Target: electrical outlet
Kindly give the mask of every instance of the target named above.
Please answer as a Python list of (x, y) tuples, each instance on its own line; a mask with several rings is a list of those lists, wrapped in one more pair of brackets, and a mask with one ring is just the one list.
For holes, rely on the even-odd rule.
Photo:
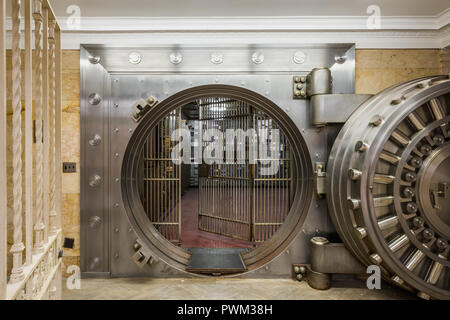
[(74, 241), (76, 241), (72, 238), (69, 238), (65, 237), (64, 240), (63, 248), (64, 246), (64, 248), (73, 249), (74, 247)]
[(77, 171), (76, 167), (76, 163), (72, 163), (67, 162), (63, 163), (63, 173), (76, 173)]

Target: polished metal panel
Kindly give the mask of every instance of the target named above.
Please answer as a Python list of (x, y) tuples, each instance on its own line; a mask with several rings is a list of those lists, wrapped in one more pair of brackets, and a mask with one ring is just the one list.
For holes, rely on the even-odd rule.
[(310, 100), (311, 110), (311, 121), (314, 126), (323, 126), (327, 124), (332, 124), (345, 123), (353, 112), (365, 101), (369, 99), (372, 95), (358, 94), (359, 95), (351, 94), (321, 94), (312, 96)]
[[(122, 165), (127, 147), (132, 136), (139, 126), (133, 119), (134, 107), (137, 101), (152, 96), (162, 104), (173, 96), (190, 89), (208, 85), (218, 85), (231, 86), (251, 91), (271, 101), (271, 114), (281, 118), (289, 119), (307, 144), (310, 162), (326, 162), (331, 145), (340, 127), (313, 128), (310, 122), (309, 101), (292, 99), (292, 80), (294, 76), (306, 76), (315, 67), (329, 67), (333, 77), (333, 93), (354, 93), (354, 47), (350, 45), (304, 46), (293, 47), (249, 45), (245, 46), (211, 47), (161, 47), (157, 46), (118, 48), (89, 46), (82, 49), (82, 143), (82, 271), (84, 276), (110, 274), (114, 276), (148, 276), (165, 277), (179, 275), (188, 276), (181, 265), (189, 260), (190, 254), (176, 251), (181, 262), (168, 265), (164, 254), (157, 246), (146, 247), (146, 252), (161, 259), (148, 267), (139, 268), (132, 259), (136, 252), (133, 247), (138, 237), (145, 241), (146, 235), (137, 232), (126, 213), (127, 208), (123, 199)], [(291, 203), (297, 211), (305, 210), (309, 213), (303, 224), (285, 239), (274, 238), (285, 249), (276, 251), (260, 261), (257, 268), (240, 276), (250, 277), (271, 276), (290, 277), (292, 263), (309, 260), (309, 238), (318, 235), (333, 237), (334, 229), (327, 214), (325, 199), (315, 199), (308, 208), (303, 208), (297, 203)], [(304, 174), (303, 178), (295, 172), (291, 176), (296, 184), (308, 185), (312, 180), (305, 167), (298, 167), (298, 172)], [(103, 181), (95, 191), (90, 190), (87, 179), (93, 174), (99, 174)], [(89, 229), (87, 221), (94, 212), (102, 221), (101, 226), (94, 230)], [(103, 98), (97, 107), (88, 103), (89, 94), (96, 92)], [(138, 52), (142, 59), (139, 64), (129, 63), (129, 55), (133, 52)], [(212, 53), (222, 54), (223, 62), (219, 64), (212, 63), (211, 58)], [(263, 55), (265, 60), (258, 64), (251, 60), (256, 51)], [(295, 52), (304, 52), (301, 64), (292, 59)], [(348, 59), (343, 64), (335, 62), (335, 56), (347, 55)], [(90, 56), (98, 56), (100, 63), (94, 64), (88, 61)], [(254, 253), (250, 252), (245, 256), (251, 266)], [(156, 112), (152, 108), (142, 121)], [(91, 147), (89, 140), (99, 144)], [(105, 75), (100, 79), (99, 75), (106, 69)]]
[[(83, 250), (81, 256), (81, 268), (87, 274), (105, 275), (110, 273), (109, 236), (109, 224), (110, 220), (109, 209), (109, 154), (110, 129), (108, 116), (110, 105), (110, 99), (101, 99), (100, 97), (109, 97), (111, 93), (111, 82), (109, 73), (99, 64), (90, 62), (88, 52), (81, 47), (81, 116), (83, 120), (81, 124), (81, 152), (83, 156), (80, 169), (81, 175), (81, 222), (81, 246)], [(97, 220), (100, 227), (89, 222), (93, 217)]]

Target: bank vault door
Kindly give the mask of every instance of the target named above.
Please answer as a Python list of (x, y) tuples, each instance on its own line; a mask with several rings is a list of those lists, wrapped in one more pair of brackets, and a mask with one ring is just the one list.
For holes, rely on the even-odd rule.
[[(210, 129), (215, 129), (223, 133), (223, 164), (204, 164), (200, 166), (199, 175), (199, 229), (205, 231), (256, 243), (265, 241), (271, 237), (283, 223), (290, 209), (290, 204), (292, 195), (289, 145), (285, 136), (279, 129), (275, 122), (260, 111), (241, 101), (215, 98), (209, 98), (198, 101), (202, 136)], [(203, 162), (212, 162), (217, 155), (210, 153), (208, 149), (211, 142), (210, 135), (202, 142), (202, 149), (204, 156)], [(232, 146), (227, 146), (227, 130), (232, 130), (235, 139)], [(264, 135), (262, 131), (271, 132), (277, 131), (277, 140), (272, 136)], [(276, 162), (276, 167), (272, 173), (266, 169)], [(259, 145), (263, 145), (267, 148), (267, 152), (261, 151)], [(250, 139), (254, 139), (255, 146), (251, 148)], [(248, 135), (253, 129), (255, 133), (255, 137)], [(233, 150), (231, 164), (229, 150)]]

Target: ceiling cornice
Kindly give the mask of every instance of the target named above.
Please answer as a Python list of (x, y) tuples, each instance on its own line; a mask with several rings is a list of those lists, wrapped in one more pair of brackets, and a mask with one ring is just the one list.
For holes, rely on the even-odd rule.
[(192, 17), (188, 18), (162, 17), (155, 18), (131, 17), (82, 17), (80, 27), (75, 29), (68, 24), (71, 20), (67, 17), (59, 17), (58, 20), (63, 31), (63, 49), (78, 49), (83, 44), (134, 45), (138, 43), (145, 44), (182, 44), (195, 43), (205, 45), (211, 44), (276, 43), (355, 43), (357, 48), (375, 49), (388, 48), (408, 49), (413, 48), (442, 48), (450, 45), (450, 7), (436, 16), (415, 16), (405, 17), (381, 16), (381, 28), (376, 30), (367, 28), (367, 16), (347, 16), (269, 17)]
[[(367, 26), (368, 16), (315, 16), (293, 17), (262, 17), (257, 17), (160, 17), (156, 18), (152, 17), (87, 17), (81, 18), (79, 27), (75, 29), (70, 23), (74, 19), (67, 17), (58, 17), (62, 29), (66, 32), (72, 32), (76, 31), (91, 32), (156, 31), (291, 31), (354, 30), (370, 30)], [(422, 16), (401, 17), (387, 16), (381, 16), (380, 30), (438, 30), (450, 23), (450, 10), (446, 10), (439, 15), (430, 17)]]

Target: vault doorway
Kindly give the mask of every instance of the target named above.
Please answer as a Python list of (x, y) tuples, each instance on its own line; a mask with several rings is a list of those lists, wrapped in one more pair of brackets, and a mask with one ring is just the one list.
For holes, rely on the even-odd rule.
[[(294, 238), (303, 222), (312, 197), (312, 167), (306, 145), (296, 125), (282, 109), (266, 98), (250, 90), (226, 85), (207, 85), (189, 89), (178, 93), (153, 106), (140, 120), (129, 141), (122, 164), (122, 196), (129, 220), (145, 249), (172, 266), (187, 272), (218, 275), (251, 271), (269, 262), (282, 252)], [(192, 233), (189, 240), (186, 220), (190, 209), (193, 219), (190, 224)], [(196, 180), (198, 185), (190, 186), (190, 180)], [(189, 198), (197, 199), (189, 205)]]

